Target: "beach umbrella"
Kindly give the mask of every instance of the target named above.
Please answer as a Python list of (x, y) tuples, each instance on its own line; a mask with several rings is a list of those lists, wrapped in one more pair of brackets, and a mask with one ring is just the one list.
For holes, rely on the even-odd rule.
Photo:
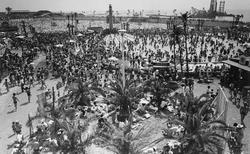
[(54, 46), (56, 47), (63, 47), (63, 44), (58, 44), (56, 45)]
[(21, 39), (25, 38), (25, 36), (19, 35), (21, 36), (16, 36), (16, 38), (20, 38)]
[(75, 43), (77, 41), (73, 40), (69, 40), (70, 43)]
[(89, 30), (86, 31), (86, 34), (90, 34), (94, 33), (94, 31), (89, 29)]
[(79, 37), (83, 36), (84, 35), (80, 33), (76, 35), (78, 36)]
[(108, 60), (113, 61), (118, 61), (119, 59), (115, 57), (111, 57), (109, 58), (108, 59)]

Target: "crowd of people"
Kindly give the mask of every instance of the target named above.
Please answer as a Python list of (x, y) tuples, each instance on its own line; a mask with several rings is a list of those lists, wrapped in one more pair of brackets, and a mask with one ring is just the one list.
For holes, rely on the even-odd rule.
[[(183, 41), (173, 43), (173, 39), (169, 33), (165, 31), (157, 29), (134, 29), (127, 32), (134, 35), (134, 41), (124, 39), (124, 45), (119, 39), (119, 34), (114, 34), (107, 36), (95, 33), (87, 33), (82, 36), (69, 36), (67, 32), (57, 33), (37, 33), (33, 39), (20, 38), (18, 39), (14, 36), (9, 36), (11, 40), (11, 48), (6, 50), (1, 60), (1, 70), (8, 73), (8, 78), (4, 79), (4, 85), (7, 94), (11, 87), (20, 86), (21, 93), (26, 92), (29, 104), (31, 97), (31, 88), (36, 84), (41, 85), (41, 89), (47, 89), (46, 80), (51, 73), (54, 78), (61, 78), (62, 84), (70, 89), (73, 84), (78, 81), (87, 82), (91, 81), (92, 86), (98, 87), (107, 90), (112, 81), (120, 75), (120, 64), (124, 63), (120, 60), (122, 56), (121, 46), (123, 46), (125, 56), (126, 70), (125, 80), (136, 80), (139, 85), (153, 78), (157, 79), (163, 83), (167, 83), (174, 80), (180, 82), (184, 81), (183, 86), (193, 88), (193, 80), (183, 79), (186, 73), (186, 66), (184, 63), (186, 55), (185, 42)], [(187, 40), (188, 56), (188, 62), (195, 67), (190, 70), (189, 78), (199, 78), (199, 80), (209, 81), (210, 77), (215, 77), (224, 78), (223, 71), (226, 66), (216, 65), (212, 63), (219, 63), (223, 60), (231, 58), (236, 58), (243, 54), (244, 47), (243, 46), (244, 42), (228, 40), (224, 36), (220, 36), (209, 34), (202, 36), (195, 34), (189, 36)], [(188, 108), (183, 104), (179, 104), (172, 107), (181, 121), (183, 119), (185, 110), (192, 114), (196, 114), (200, 104), (193, 104)], [(46, 55), (46, 64), (41, 67), (35, 68), (31, 62), (40, 54)], [(155, 69), (145, 64), (150, 64), (162, 61), (169, 63), (169, 66)], [(215, 107), (210, 105), (207, 113), (204, 117), (208, 122), (215, 113)], [(18, 102), (17, 93), (13, 93), (12, 98), (15, 109), (17, 111)], [(216, 93), (208, 87), (208, 94), (211, 99), (216, 97)], [(176, 148), (166, 147), (165, 151), (177, 151), (172, 153), (177, 154), (179, 146), (174, 147)], [(16, 130), (18, 125), (13, 123), (13, 130), (19, 134), (22, 132)], [(21, 50), (21, 56), (10, 51), (15, 50)], [(78, 106), (84, 106), (88, 104), (79, 104), (87, 102), (79, 102)], [(117, 60), (110, 60), (111, 57), (117, 57)], [(246, 115), (242, 108), (241, 112), (244, 117)], [(178, 36), (181, 41), (185, 38)], [(2, 94), (4, 90), (0, 90)]]

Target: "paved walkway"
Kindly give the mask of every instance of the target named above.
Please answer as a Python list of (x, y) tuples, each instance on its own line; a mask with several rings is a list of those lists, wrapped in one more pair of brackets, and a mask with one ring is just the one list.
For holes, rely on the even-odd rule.
[[(0, 98), (0, 123), (1, 121), (0, 128), (0, 154), (10, 154), (12, 150), (14, 141), (16, 140), (16, 136), (14, 134), (12, 130), (12, 122), (18, 120), (22, 125), (22, 131), (23, 135), (27, 138), (29, 134), (29, 128), (25, 126), (26, 123), (28, 119), (28, 114), (32, 115), (31, 116), (36, 114), (37, 110), (37, 95), (45, 91), (43, 90), (39, 90), (40, 86), (41, 85), (36, 85), (35, 87), (31, 87), (31, 103), (26, 102), (28, 101), (27, 94), (25, 93), (18, 94), (17, 97), (19, 100), (17, 107), (17, 112), (14, 111), (14, 106), (12, 102), (12, 97), (13, 93), (18, 93), (22, 92), (20, 87), (15, 87), (11, 88), (9, 93), (1, 95)], [(51, 89), (52, 86), (56, 87), (55, 86), (59, 79), (52, 80), (48, 79), (50, 80), (46, 80), (47, 87)], [(35, 67), (41, 62), (45, 59), (43, 55), (41, 55), (33, 62)], [(5, 87), (2, 85), (3, 81), (0, 85), (0, 89), (1, 88), (3, 93), (7, 92), (6, 91)], [(56, 93), (57, 94), (57, 90)], [(57, 95), (56, 96), (57, 99)]]

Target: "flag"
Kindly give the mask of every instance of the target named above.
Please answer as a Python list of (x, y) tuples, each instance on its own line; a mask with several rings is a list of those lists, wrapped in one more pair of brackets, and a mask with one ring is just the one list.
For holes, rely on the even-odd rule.
[(219, 120), (223, 120), (221, 121), (227, 122), (227, 116), (228, 104), (228, 100), (222, 88), (220, 87), (219, 86), (219, 90), (218, 94), (215, 99), (213, 103), (213, 105), (214, 103), (216, 107), (216, 111), (217, 119)]

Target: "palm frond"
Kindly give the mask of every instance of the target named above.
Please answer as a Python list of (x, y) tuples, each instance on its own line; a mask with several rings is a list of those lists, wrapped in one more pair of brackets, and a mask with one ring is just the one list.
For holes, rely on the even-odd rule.
[(32, 126), (32, 122), (36, 120), (43, 119), (45, 119), (54, 120), (54, 119), (46, 115), (44, 115), (36, 114), (36, 115), (31, 117), (27, 120), (26, 125), (27, 127), (31, 127)]
[(210, 101), (208, 102), (207, 102), (204, 104), (203, 105), (199, 110), (198, 114), (199, 116), (203, 115), (206, 110), (207, 109), (209, 105), (211, 105), (212, 102)]
[(207, 144), (206, 145), (204, 151), (207, 152), (209, 152), (211, 154), (216, 153), (215, 148), (214, 150), (214, 145), (213, 145), (209, 143)]
[(213, 126), (217, 125), (225, 127), (227, 127), (227, 125), (224, 121), (220, 120), (215, 120), (205, 123), (202, 124), (201, 128), (208, 128), (209, 126)]

